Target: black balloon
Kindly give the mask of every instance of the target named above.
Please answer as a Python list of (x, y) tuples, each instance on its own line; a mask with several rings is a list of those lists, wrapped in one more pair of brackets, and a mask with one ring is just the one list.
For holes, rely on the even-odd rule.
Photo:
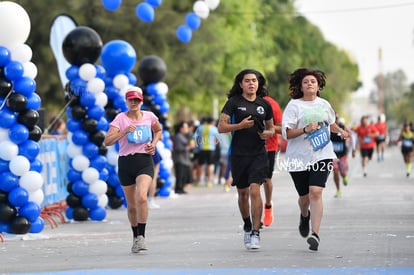
[(99, 131), (95, 133), (89, 137), (91, 142), (93, 142), (95, 145), (100, 146), (102, 145), (105, 138), (105, 133), (103, 131)]
[(73, 65), (80, 66), (86, 63), (95, 63), (99, 57), (102, 49), (103, 44), (101, 39), (97, 32), (89, 27), (83, 26), (79, 26), (67, 34), (62, 44), (63, 53), (65, 58), (69, 63)]
[(90, 118), (86, 118), (82, 123), (82, 127), (86, 132), (91, 133), (95, 133), (97, 131), (97, 127), (98, 123), (97, 120)]
[(82, 207), (77, 207), (73, 209), (72, 216), (74, 220), (79, 221), (84, 221), (88, 220), (89, 214), (88, 210), (86, 208)]
[(123, 204), (123, 199), (119, 197), (115, 196), (113, 196), (108, 199), (108, 206), (113, 209), (116, 209), (122, 206)]
[(108, 152), (108, 148), (104, 145), (100, 145), (102, 146), (99, 146), (98, 154), (101, 155), (106, 156), (107, 152)]
[(71, 102), (69, 104), (70, 107), (72, 107), (80, 105), (80, 98), (77, 96), (71, 96), (70, 98)]
[(9, 222), (15, 218), (17, 213), (17, 212), (16, 208), (12, 206), (7, 203), (0, 203), (0, 222)]
[(10, 225), (10, 229), (13, 234), (25, 234), (29, 232), (30, 230), (31, 224), (27, 218), (22, 216), (18, 216), (14, 218)]
[(159, 82), (165, 77), (167, 68), (165, 62), (160, 58), (154, 55), (150, 55), (145, 57), (141, 60), (141, 61), (138, 68), (138, 74), (141, 80), (144, 85), (151, 83), (155, 83)]
[(30, 109), (28, 110), (26, 110), (26, 111), (19, 114), (17, 120), (18, 122), (24, 125), (30, 130), (36, 125), (39, 120), (39, 114), (36, 110)]
[(74, 183), (70, 182), (68, 183), (66, 188), (69, 194), (74, 194), (72, 187), (73, 189), (73, 184)]
[(73, 106), (71, 110), (71, 114), (73, 118), (79, 120), (83, 119), (86, 115), (87, 112), (85, 108), (79, 105), (75, 106)]
[(40, 140), (43, 132), (41, 128), (37, 125), (36, 125), (30, 130), (29, 131), (29, 135), (28, 139), (32, 140), (37, 142), (38, 141)]
[(8, 203), (8, 193), (5, 192), (0, 190), (0, 203)]
[(106, 116), (109, 121), (112, 121), (120, 111), (118, 110), (120, 109), (110, 108), (112, 107), (107, 107), (105, 110)]
[(0, 77), (0, 96), (5, 97), (6, 97), (8, 93), (12, 90), (12, 84), (11, 82), (6, 80), (6, 79)]
[(73, 208), (81, 206), (82, 202), (81, 203), (81, 198), (73, 194), (69, 194), (66, 198), (66, 202), (68, 206)]
[(27, 102), (27, 98), (23, 95), (19, 93), (15, 93), (15, 92), (8, 97), (7, 102), (7, 106), (11, 111), (16, 112), (21, 112), (25, 110), (26, 108)]

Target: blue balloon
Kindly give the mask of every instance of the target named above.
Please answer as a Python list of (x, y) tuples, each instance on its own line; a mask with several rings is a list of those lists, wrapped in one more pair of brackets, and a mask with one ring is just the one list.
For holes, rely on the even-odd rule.
[(9, 161), (3, 160), (1, 157), (0, 160), (0, 173), (2, 172), (9, 171)]
[(158, 191), (158, 195), (161, 197), (166, 197), (170, 196), (170, 188), (168, 187), (164, 187), (164, 186)]
[(65, 74), (68, 80), (71, 81), (79, 77), (79, 66), (72, 65), (66, 70)]
[(70, 85), (71, 91), (74, 95), (79, 96), (85, 92), (86, 91), (87, 83), (86, 81), (80, 78), (75, 78), (74, 80), (70, 81)]
[(195, 30), (199, 29), (199, 28), (201, 24), (201, 20), (199, 16), (192, 12), (190, 13), (188, 13), (185, 19), (185, 21), (187, 25), (190, 29)]
[(40, 233), (44, 228), (44, 220), (39, 215), (35, 221), (31, 222), (30, 233)]
[(127, 73), (127, 75), (129, 82), (130, 85), (136, 85), (137, 81), (137, 78), (135, 74), (131, 73)]
[(16, 123), (17, 118), (14, 112), (10, 111), (7, 107), (5, 107), (1, 110), (0, 111), (0, 127), (1, 127), (6, 129), (11, 127), (12, 125)]
[(116, 11), (121, 5), (122, 4), (122, 0), (102, 0), (102, 3), (105, 9), (112, 12)]
[(110, 186), (115, 187), (119, 186), (120, 185), (120, 181), (118, 176), (117, 173), (110, 173), (108, 177), (108, 181), (107, 181)]
[(98, 205), (98, 198), (96, 194), (92, 193), (87, 193), (86, 195), (82, 197), (82, 205), (87, 208), (92, 209), (96, 208)]
[(162, 2), (162, 0), (148, 0), (144, 1), (146, 2), (152, 6), (154, 7), (158, 7), (161, 6)]
[(158, 92), (157, 88), (156, 83), (151, 83), (147, 85), (146, 90), (148, 95), (155, 96), (159, 93)]
[(10, 140), (17, 144), (23, 143), (23, 142), (27, 140), (29, 136), (29, 132), (28, 128), (24, 125), (19, 123), (15, 123), (14, 125), (10, 127), (9, 132), (9, 136)]
[(136, 53), (133, 47), (128, 42), (121, 40), (114, 40), (105, 44), (102, 49), (101, 57), (101, 62), (106, 71), (107, 75), (112, 77), (118, 74), (127, 73), (132, 70), (135, 64), (137, 57)]
[(83, 130), (80, 129), (73, 132), (72, 138), (72, 142), (76, 145), (81, 145), (85, 144), (88, 140), (88, 134)]
[(153, 7), (150, 4), (143, 2), (136, 6), (136, 16), (142, 21), (148, 23), (152, 22), (154, 20), (155, 14)]
[(96, 97), (94, 93), (87, 91), (85, 91), (80, 97), (80, 104), (85, 107), (89, 107), (87, 108), (94, 106), (96, 101)]
[(99, 152), (99, 147), (95, 144), (91, 142), (87, 142), (83, 145), (82, 150), (83, 154), (88, 158), (93, 158), (97, 156)]
[(20, 144), (19, 147), (19, 155), (25, 156), (28, 160), (32, 161), (33, 160), (39, 155), (40, 151), (40, 144), (37, 142), (33, 140), (28, 139)]
[(101, 207), (102, 206), (98, 206), (95, 208), (90, 210), (89, 215), (89, 217), (92, 219), (90, 220), (101, 221), (106, 217), (106, 212), (105, 208)]
[(18, 61), (10, 61), (4, 68), (4, 74), (8, 80), (16, 80), (22, 77), (24, 72), (24, 69), (22, 64)]
[(103, 79), (105, 76), (106, 72), (105, 68), (101, 65), (96, 65), (95, 63), (96, 73), (96, 77), (99, 78)]
[(0, 222), (0, 232), (2, 232), (11, 233), (10, 224), (11, 223)]
[(192, 31), (189, 26), (185, 25), (181, 25), (177, 28), (176, 33), (176, 35), (179, 40), (184, 43), (188, 43), (191, 41), (192, 35)]
[(108, 169), (104, 168), (105, 169), (100, 170), (99, 175), (99, 179), (102, 180), (106, 182), (107, 181), (109, 177), (109, 173)]
[(96, 120), (98, 120), (105, 115), (105, 110), (102, 106), (98, 105), (95, 105), (88, 108), (87, 113), (88, 118), (92, 118)]
[(41, 104), (41, 99), (39, 95), (38, 94), (34, 92), (27, 99), (26, 109), (30, 109), (37, 110), (40, 108)]
[(73, 208), (69, 207), (67, 207), (65, 211), (65, 214), (68, 219), (71, 220), (73, 219)]
[(30, 222), (34, 222), (39, 216), (41, 212), (41, 208), (40, 207), (37, 203), (30, 201), (28, 202), (19, 208), (18, 212), (19, 216), (22, 216), (27, 218)]
[(119, 95), (118, 89), (112, 86), (110, 86), (105, 89), (106, 96), (107, 94), (108, 99), (113, 100), (113, 99), (118, 97)]
[(3, 46), (0, 46), (0, 66), (3, 67), (9, 63), (11, 59), (11, 52), (8, 50), (9, 49)]
[(74, 193), (76, 195), (81, 197), (85, 195), (89, 192), (89, 184), (80, 179), (76, 181), (75, 181), (72, 186), (72, 190)]
[(22, 77), (15, 81), (13, 87), (15, 91), (20, 93), (27, 97), (29, 97), (35, 92), (36, 88), (36, 84), (35, 80), (34, 80), (29, 77)]
[(109, 129), (109, 124), (108, 120), (104, 117), (102, 116), (98, 121), (97, 126), (97, 130), (104, 131), (108, 131)]
[(36, 158), (34, 159), (30, 162), (30, 171), (35, 171), (41, 173), (43, 168), (43, 163), (39, 160), (41, 159)]
[(107, 159), (106, 157), (101, 155), (98, 155), (96, 156), (90, 160), (90, 166), (100, 171), (105, 168), (107, 163)]
[(19, 207), (24, 205), (28, 202), (29, 194), (27, 190), (18, 186), (10, 191), (8, 197), (9, 202), (14, 206)]
[(81, 122), (75, 119), (68, 119), (66, 123), (66, 127), (68, 131), (72, 132), (76, 132), (74, 131), (81, 129)]
[(67, 176), (68, 181), (73, 182), (74, 182), (81, 179), (82, 177), (82, 172), (76, 170), (72, 168), (69, 168), (66, 176)]

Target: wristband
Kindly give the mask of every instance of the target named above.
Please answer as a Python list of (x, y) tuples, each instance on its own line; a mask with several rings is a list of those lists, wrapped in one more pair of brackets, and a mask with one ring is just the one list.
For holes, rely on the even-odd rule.
[(305, 129), (307, 127), (303, 127), (303, 133), (306, 134), (307, 133)]

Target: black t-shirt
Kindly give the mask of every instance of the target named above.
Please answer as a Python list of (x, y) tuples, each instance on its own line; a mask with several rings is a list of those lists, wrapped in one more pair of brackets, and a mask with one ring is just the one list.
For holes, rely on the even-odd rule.
[[(256, 118), (256, 121), (264, 124), (265, 121), (273, 119), (273, 114), (271, 106), (265, 99), (258, 97), (253, 101), (249, 101), (239, 94), (238, 96), (234, 96), (228, 99), (221, 112), (231, 116), (231, 124), (237, 124), (250, 115)], [(265, 146), (265, 140), (261, 139), (258, 133), (258, 127), (256, 125), (250, 128), (241, 129), (233, 132), (233, 135), (231, 145), (231, 155), (240, 156), (256, 155), (266, 153)]]
[[(343, 156), (348, 154), (348, 148), (346, 140), (345, 140), (340, 136), (336, 133), (332, 133), (331, 131), (331, 135), (330, 138), (332, 142), (334, 150), (334, 151), (339, 159), (340, 158)], [(344, 129), (344, 126), (342, 125), (337, 125), (341, 128)]]

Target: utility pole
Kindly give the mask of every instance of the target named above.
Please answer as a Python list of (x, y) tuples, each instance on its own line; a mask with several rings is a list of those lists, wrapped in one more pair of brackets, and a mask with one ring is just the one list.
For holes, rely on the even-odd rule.
[(384, 102), (384, 77), (382, 69), (382, 48), (379, 48), (378, 53), (379, 68), (378, 83), (378, 110), (380, 114), (385, 113)]

